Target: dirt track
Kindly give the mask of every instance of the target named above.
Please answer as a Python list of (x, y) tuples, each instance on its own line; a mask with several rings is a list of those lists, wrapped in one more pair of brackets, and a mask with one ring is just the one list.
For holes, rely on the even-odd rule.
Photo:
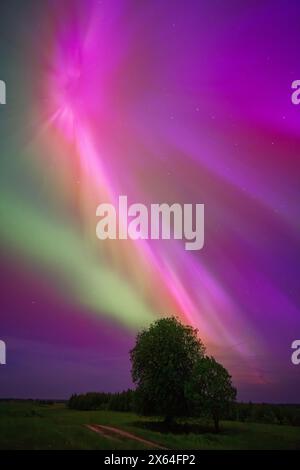
[(140, 442), (152, 448), (168, 450), (167, 448), (160, 445), (152, 441), (147, 440), (128, 432), (121, 429), (109, 426), (96, 424), (86, 425), (87, 428), (111, 440), (118, 441), (125, 439), (129, 439), (138, 442)]

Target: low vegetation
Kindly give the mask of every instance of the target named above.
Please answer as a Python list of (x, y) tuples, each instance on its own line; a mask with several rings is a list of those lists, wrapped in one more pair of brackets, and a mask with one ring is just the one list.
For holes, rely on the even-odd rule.
[(134, 413), (101, 410), (83, 411), (71, 410), (64, 404), (41, 405), (33, 401), (13, 402), (0, 402), (0, 449), (102, 449), (106, 450), (131, 449), (142, 449), (149, 448), (142, 444), (128, 439), (111, 440), (91, 431), (86, 428), (86, 424), (100, 423), (105, 425), (114, 426), (171, 449), (300, 449), (300, 427), (283, 425), (263, 424), (244, 422), (221, 421), (220, 426), (221, 430), (220, 434), (215, 434), (213, 422), (207, 419), (180, 419), (170, 427), (165, 427), (164, 421), (157, 418), (139, 416)]

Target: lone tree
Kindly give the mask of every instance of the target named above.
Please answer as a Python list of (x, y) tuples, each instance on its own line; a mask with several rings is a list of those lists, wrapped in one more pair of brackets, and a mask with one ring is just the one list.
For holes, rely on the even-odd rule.
[(190, 381), (186, 386), (186, 395), (192, 406), (194, 414), (207, 414), (211, 416), (214, 421), (215, 431), (219, 433), (219, 421), (234, 402), (236, 398), (236, 390), (232, 384), (231, 377), (226, 369), (213, 358), (205, 356), (198, 361), (195, 367), (194, 372)]
[(165, 422), (169, 424), (177, 417), (187, 415), (189, 407), (185, 393), (187, 383), (191, 381), (193, 372), (198, 361), (204, 357), (205, 348), (197, 335), (198, 331), (190, 326), (181, 324), (174, 316), (157, 320), (147, 329), (138, 334), (135, 347), (130, 352), (133, 380), (137, 386), (136, 392), (138, 411), (144, 414), (165, 416)]

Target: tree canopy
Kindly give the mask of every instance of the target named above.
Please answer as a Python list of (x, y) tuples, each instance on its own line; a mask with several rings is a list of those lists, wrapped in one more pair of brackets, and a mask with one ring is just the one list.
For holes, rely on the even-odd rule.
[(199, 360), (204, 357), (205, 348), (198, 335), (198, 331), (190, 326), (181, 324), (174, 316), (157, 320), (147, 329), (138, 334), (135, 347), (130, 352), (132, 364), (132, 374), (133, 380), (137, 386), (137, 405), (140, 412), (146, 414), (157, 414), (165, 417), (166, 421), (170, 421), (176, 417), (186, 415), (188, 411), (188, 405), (185, 393), (186, 384), (191, 380), (194, 368)]
[(227, 412), (229, 407), (236, 400), (236, 390), (232, 384), (231, 377), (226, 369), (213, 358), (206, 356), (197, 362), (195, 367), (193, 376), (186, 386), (186, 394), (195, 414), (208, 414), (213, 418), (216, 432), (219, 432), (219, 420)]

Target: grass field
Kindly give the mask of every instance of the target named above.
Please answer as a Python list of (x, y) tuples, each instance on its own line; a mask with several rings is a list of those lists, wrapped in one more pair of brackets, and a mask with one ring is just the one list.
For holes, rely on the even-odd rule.
[(300, 427), (248, 423), (222, 422), (222, 432), (218, 435), (213, 433), (213, 429), (211, 423), (195, 422), (189, 428), (190, 432), (186, 432), (184, 426), (177, 428), (174, 433), (164, 431), (158, 427), (160, 423), (129, 413), (106, 411), (76, 411), (67, 409), (64, 404), (58, 404), (43, 406), (28, 402), (0, 402), (0, 449), (103, 449), (108, 450), (127, 449), (149, 449), (150, 447), (130, 439), (111, 440), (85, 428), (85, 424), (100, 424), (114, 426), (171, 449), (300, 449)]

